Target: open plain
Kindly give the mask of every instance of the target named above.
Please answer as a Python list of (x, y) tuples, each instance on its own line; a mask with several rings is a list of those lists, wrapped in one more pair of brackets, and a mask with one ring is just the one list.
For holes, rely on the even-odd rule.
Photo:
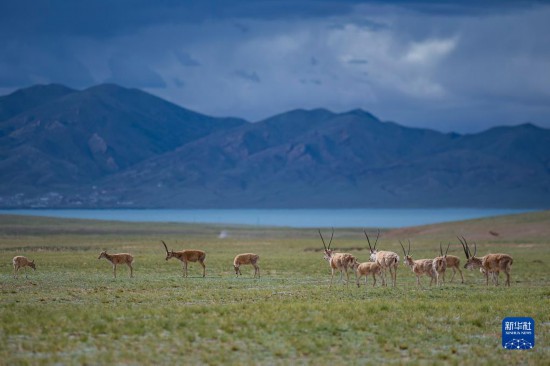
[[(316, 229), (286, 229), (260, 227), (109, 222), (0, 215), (0, 365), (29, 364), (442, 364), (547, 364), (550, 355), (550, 211), (382, 231), (378, 249), (395, 251), (400, 257), (396, 288), (370, 285), (357, 288), (353, 280), (348, 286), (337, 281), (329, 288), (330, 270), (322, 255), (322, 245)], [(416, 278), (403, 263), (403, 255), (398, 240), (409, 240), (414, 258), (436, 257), (439, 252), (439, 243), (451, 243), (449, 254), (461, 257), (465, 282), (461, 284), (459, 275), (441, 287), (429, 286), (429, 278), (424, 277), (421, 289), (416, 284)], [(456, 235), (477, 243), (477, 255), (499, 252), (508, 253), (514, 258), (510, 288), (503, 286), (504, 276), (500, 275), (500, 286), (486, 286), (482, 273), (463, 269), (465, 257)], [(536, 321), (536, 346), (530, 351), (508, 351), (501, 347), (501, 321), (508, 316), (530, 316)], [(368, 261), (369, 253), (362, 229), (336, 229), (332, 247), (353, 254), (361, 261)], [(206, 277), (202, 279), (202, 267), (197, 263), (189, 263), (189, 277), (183, 279), (180, 261), (167, 261), (162, 239), (172, 250), (199, 249), (206, 252)], [(103, 249), (110, 253), (129, 252), (134, 256), (134, 278), (130, 278), (126, 265), (119, 266), (114, 280), (110, 263), (97, 257)], [(232, 261), (237, 253), (259, 253), (262, 278), (254, 279), (252, 266), (242, 266), (242, 276), (235, 278)], [(36, 262), (36, 271), (22, 269), (18, 279), (13, 278), (12, 257), (23, 254)]]

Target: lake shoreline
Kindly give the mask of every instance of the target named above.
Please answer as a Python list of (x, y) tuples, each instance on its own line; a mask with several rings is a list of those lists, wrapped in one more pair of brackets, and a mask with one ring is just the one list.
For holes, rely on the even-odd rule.
[(433, 224), (538, 211), (526, 209), (478, 209), (458, 208), (436, 209), (425, 209), (187, 209), (38, 209), (20, 209), (0, 210), (0, 214), (52, 217), (57, 218), (131, 222), (185, 223), (192, 224), (239, 225), (262, 227), (317, 228), (323, 227), (350, 228), (378, 227), (383, 228), (397, 228)]

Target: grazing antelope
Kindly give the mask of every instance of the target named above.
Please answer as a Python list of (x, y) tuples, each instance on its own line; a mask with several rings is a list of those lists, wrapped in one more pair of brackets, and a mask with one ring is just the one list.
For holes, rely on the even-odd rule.
[(18, 272), (20, 268), (24, 268), (25, 273), (25, 277), (28, 278), (27, 273), (26, 266), (30, 267), (34, 270), (36, 270), (36, 266), (34, 262), (34, 259), (33, 261), (29, 261), (26, 257), (22, 256), (15, 256), (12, 260), (13, 265), (14, 269), (14, 278), (18, 278)]
[(433, 268), (433, 259), (425, 259), (413, 260), (410, 254), (410, 239), (409, 241), (408, 251), (405, 251), (403, 244), (399, 241), (404, 253), (404, 264), (408, 265), (417, 278), (417, 285), (422, 287), (420, 280), (420, 276), (425, 275), (430, 277), (430, 287), (434, 281), (435, 275)]
[(440, 286), (444, 281), (445, 272), (447, 268), (447, 254), (450, 246), (450, 242), (445, 253), (443, 255), (442, 246), (440, 242), (440, 256), (437, 257), (433, 259), (433, 261), (432, 265), (436, 280), (436, 286)]
[(130, 277), (133, 277), (133, 270), (132, 263), (134, 258), (131, 254), (127, 253), (112, 254), (108, 254), (107, 251), (102, 251), (97, 259), (105, 258), (113, 264), (113, 270), (114, 278), (116, 278), (116, 268), (118, 264), (127, 264), (130, 269)]
[(164, 241), (161, 241), (166, 249), (167, 254), (165, 260), (169, 260), (171, 258), (176, 258), (182, 262), (183, 269), (184, 273), (184, 277), (188, 277), (188, 262), (198, 262), (203, 268), (203, 277), (205, 277), (205, 265), (204, 263), (206, 255), (205, 251), (197, 250), (185, 250), (174, 252), (173, 250), (169, 251)]
[(486, 278), (486, 284), (488, 287), (489, 279), (489, 274), (491, 274), (492, 280), (497, 287), (498, 283), (498, 277), (501, 270), (506, 274), (506, 285), (510, 286), (510, 274), (511, 266), (513, 263), (513, 259), (510, 255), (501, 253), (493, 254), (488, 254), (480, 258), (476, 257), (477, 247), (474, 242), (474, 254), (472, 255), (468, 244), (465, 238), (457, 237), (461, 243), (463, 247), (467, 260), (464, 268), (471, 269), (479, 268)]
[(240, 270), (240, 266), (243, 265), (247, 265), (249, 264), (253, 266), (255, 270), (254, 275), (255, 278), (257, 273), (258, 278), (260, 278), (260, 269), (257, 263), (259, 259), (259, 255), (251, 253), (246, 253), (244, 254), (240, 254), (235, 257), (233, 263), (235, 271), (237, 277), (242, 274)]
[(376, 275), (382, 275), (382, 270), (378, 263), (372, 262), (366, 262), (360, 263), (355, 261), (352, 268), (354, 268), (356, 272), (356, 283), (357, 287), (360, 287), (359, 281), (362, 276), (365, 276), (365, 286), (368, 282), (368, 276), (372, 274), (373, 280), (373, 288), (376, 284)]
[(377, 237), (373, 248), (371, 245), (370, 240), (365, 230), (364, 229), (364, 233), (367, 239), (369, 245), (370, 253), (370, 260), (377, 263), (381, 267), (382, 271), (382, 285), (387, 287), (386, 276), (386, 269), (389, 269), (392, 280), (392, 286), (395, 287), (396, 285), (397, 269), (399, 262), (399, 257), (396, 253), (389, 251), (377, 251), (376, 247), (379, 237), (380, 233), (379, 229), (378, 231)]
[(335, 269), (340, 271), (340, 281), (344, 280), (343, 279), (343, 272), (347, 273), (346, 274), (346, 284), (349, 283), (349, 276), (348, 269), (353, 267), (354, 263), (356, 262), (356, 258), (352, 255), (347, 253), (335, 253), (333, 249), (330, 248), (333, 238), (334, 233), (334, 229), (332, 229), (332, 233), (330, 241), (327, 247), (320, 230), (318, 230), (320, 236), (324, 246), (324, 254), (323, 258), (328, 262), (331, 268), (331, 279), (330, 286), (332, 286)]

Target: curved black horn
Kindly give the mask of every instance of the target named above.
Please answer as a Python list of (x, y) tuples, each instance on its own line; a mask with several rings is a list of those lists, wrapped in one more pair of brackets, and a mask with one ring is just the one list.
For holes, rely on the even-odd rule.
[(380, 235), (380, 231), (378, 228), (377, 237), (374, 245), (374, 249), (376, 250), (376, 246)]
[(320, 228), (318, 231), (324, 246), (325, 250), (327, 250), (327, 248), (323, 237), (321, 233)]
[(405, 257), (407, 257), (407, 254), (405, 249), (401, 241), (399, 239), (399, 242), (401, 246), (404, 253)]
[(161, 241), (164, 246), (167, 253), (169, 253), (169, 251), (167, 247), (167, 246), (163, 240), (161, 240)]
[(469, 258), (473, 257), (472, 252), (471, 254), (471, 250), (465, 238), (462, 235), (462, 238), (468, 251)]
[(459, 237), (457, 236), (458, 239), (462, 245), (464, 251), (467, 259), (469, 259), (470, 258), (469, 249), (467, 245), (467, 243), (465, 239), (463, 237), (464, 241)]
[(374, 251), (371, 245), (370, 240), (366, 231), (367, 230), (363, 230), (365, 235), (368, 242), (369, 248), (372, 253)]
[(333, 239), (334, 233), (334, 229), (332, 226), (332, 231), (331, 238), (328, 245), (328, 248), (329, 250)]

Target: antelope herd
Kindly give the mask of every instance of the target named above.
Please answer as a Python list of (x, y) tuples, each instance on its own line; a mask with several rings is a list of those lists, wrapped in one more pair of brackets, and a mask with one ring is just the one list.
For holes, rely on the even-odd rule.
[[(318, 232), (324, 247), (324, 260), (328, 262), (331, 269), (331, 275), (330, 286), (332, 286), (335, 271), (340, 271), (340, 281), (343, 281), (343, 274), (346, 274), (346, 284), (350, 283), (348, 270), (354, 270), (356, 279), (356, 286), (360, 286), (360, 278), (365, 275), (365, 286), (367, 283), (369, 274), (373, 277), (373, 286), (376, 286), (376, 275), (382, 277), (382, 286), (387, 286), (386, 271), (390, 272), (393, 287), (396, 286), (399, 261), (399, 255), (391, 251), (380, 251), (376, 249), (380, 235), (379, 230), (373, 246), (366, 231), (364, 230), (370, 252), (369, 262), (360, 263), (354, 255), (347, 253), (340, 253), (331, 248), (334, 237), (334, 230), (333, 228), (328, 246), (320, 230)], [(409, 239), (407, 251), (401, 240), (399, 242), (404, 255), (404, 265), (408, 265), (417, 279), (417, 285), (421, 287), (420, 277), (425, 276), (430, 277), (430, 287), (434, 281), (438, 287), (445, 283), (445, 274), (448, 269), (452, 269), (453, 273), (450, 282), (454, 280), (457, 270), (460, 274), (462, 284), (464, 279), (460, 266), (460, 258), (449, 254), (450, 242), (444, 252), (441, 242), (439, 248), (439, 255), (433, 258), (419, 259), (413, 259), (411, 255), (411, 243)], [(501, 253), (493, 254), (488, 254), (482, 257), (476, 257), (477, 251), (477, 246), (475, 242), (473, 255), (467, 240), (463, 237), (457, 237), (465, 253), (466, 261), (464, 268), (472, 270), (479, 269), (486, 279), (486, 285), (489, 285), (489, 276), (494, 284), (498, 286), (498, 278), (501, 271), (506, 275), (506, 285), (510, 287), (510, 271), (514, 260), (510, 255)], [(169, 250), (165, 242), (161, 240), (166, 252), (165, 260), (176, 258), (182, 262), (184, 278), (188, 276), (188, 262), (198, 262), (202, 267), (202, 277), (206, 277), (206, 253), (201, 250), (183, 250), (179, 251)], [(252, 253), (244, 253), (236, 256), (233, 261), (233, 266), (237, 277), (241, 275), (240, 266), (245, 265), (250, 265), (254, 267), (254, 278), (260, 278), (259, 255)], [(128, 253), (108, 254), (107, 251), (102, 251), (97, 259), (105, 258), (112, 264), (114, 278), (116, 278), (116, 269), (118, 264), (124, 264), (128, 266), (130, 271), (130, 277), (133, 277), (133, 265), (134, 257)], [(18, 278), (19, 269), (24, 268), (27, 279), (26, 266), (36, 270), (35, 260), (31, 261), (23, 256), (15, 256), (12, 261), (14, 278)]]
[[(354, 269), (356, 276), (356, 286), (360, 286), (359, 281), (361, 277), (365, 275), (365, 284), (367, 284), (368, 275), (373, 275), (373, 286), (376, 286), (376, 275), (380, 275), (382, 279), (382, 286), (387, 286), (386, 277), (386, 269), (390, 272), (393, 287), (396, 287), (397, 275), (397, 268), (399, 264), (399, 256), (391, 251), (377, 251), (377, 245), (380, 234), (379, 230), (374, 245), (371, 245), (370, 238), (364, 229), (364, 234), (368, 242), (370, 253), (370, 262), (359, 263), (355, 256), (347, 253), (339, 253), (330, 248), (334, 235), (334, 228), (328, 246), (327, 246), (319, 229), (319, 233), (324, 247), (324, 259), (329, 262), (331, 269), (331, 278), (330, 285), (332, 285), (335, 270), (340, 270), (340, 281), (343, 281), (343, 272), (346, 272), (347, 282), (349, 282), (348, 268)], [(457, 270), (461, 275), (461, 284), (465, 282), (460, 266), (460, 258), (452, 255), (447, 255), (451, 244), (449, 243), (444, 254), (441, 242), (438, 250), (440, 255), (434, 258), (418, 259), (414, 260), (411, 255), (411, 243), (408, 239), (408, 250), (399, 240), (404, 256), (404, 264), (410, 267), (417, 280), (417, 285), (421, 287), (420, 277), (427, 275), (430, 279), (430, 287), (434, 281), (438, 287), (445, 283), (445, 274), (448, 269), (452, 269), (453, 273), (450, 282), (454, 280)], [(494, 284), (498, 286), (498, 278), (501, 270), (506, 274), (506, 285), (510, 286), (510, 271), (513, 259), (509, 254), (489, 254), (480, 258), (476, 257), (477, 247), (474, 242), (474, 252), (472, 256), (468, 243), (464, 237), (457, 237), (463, 247), (467, 261), (463, 268), (470, 269), (479, 268), (481, 273), (486, 277), (486, 284), (488, 285), (490, 275)]]

